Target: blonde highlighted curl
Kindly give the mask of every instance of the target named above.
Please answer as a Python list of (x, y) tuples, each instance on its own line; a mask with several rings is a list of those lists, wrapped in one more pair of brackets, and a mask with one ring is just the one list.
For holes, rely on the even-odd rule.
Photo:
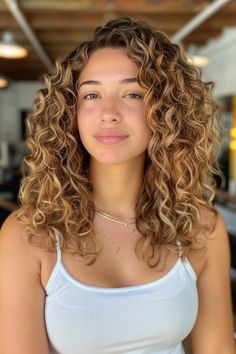
[(91, 183), (88, 178), (89, 155), (81, 143), (76, 120), (78, 80), (81, 72), (92, 53), (100, 48), (109, 47), (125, 47), (128, 55), (138, 66), (138, 83), (147, 90), (144, 99), (147, 115), (147, 119), (152, 135), (146, 154), (144, 179), (136, 207), (136, 227), (142, 235), (136, 246), (136, 254), (151, 267), (156, 265), (154, 250), (163, 247), (175, 247), (177, 238), (181, 241), (184, 255), (192, 248), (200, 229), (209, 231), (209, 226), (201, 225), (201, 213), (203, 209), (215, 214), (212, 204), (215, 194), (216, 183), (213, 174), (220, 174), (217, 162), (217, 151), (219, 143), (219, 137), (216, 117), (217, 105), (211, 95), (212, 83), (205, 83), (201, 80), (199, 71), (190, 64), (181, 48), (171, 42), (165, 34), (145, 24), (125, 18), (110, 21), (105, 25), (96, 29), (93, 40), (81, 43), (65, 60), (56, 64), (56, 73), (45, 77), (47, 88), (39, 91), (34, 110), (28, 119), (28, 134), (27, 143), (32, 153), (24, 159), (29, 171), (22, 181), (19, 197), (21, 205), (19, 218), (24, 224), (30, 241), (50, 250), (55, 250), (55, 230), (61, 234), (61, 247), (90, 264), (94, 263), (100, 251), (99, 243), (93, 228), (94, 208)]

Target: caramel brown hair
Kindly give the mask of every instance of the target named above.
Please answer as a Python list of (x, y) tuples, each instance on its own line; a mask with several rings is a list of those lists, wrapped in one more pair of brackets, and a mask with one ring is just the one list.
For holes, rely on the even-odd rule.
[(215, 193), (216, 183), (212, 174), (220, 174), (217, 162), (217, 152), (219, 141), (216, 117), (217, 105), (211, 94), (212, 84), (203, 82), (197, 69), (189, 63), (184, 52), (178, 45), (171, 42), (165, 34), (147, 25), (124, 18), (111, 21), (95, 30), (94, 37), (91, 41), (83, 42), (64, 60), (56, 63), (56, 73), (45, 77), (47, 88), (40, 90), (34, 106), (34, 110), (28, 119), (28, 135), (27, 142), (31, 152), (25, 159), (29, 171), (22, 181), (20, 192), (21, 210), (18, 217), (25, 225), (29, 241), (51, 250), (55, 250), (55, 230), (61, 233), (61, 246), (90, 264), (94, 263), (101, 248), (93, 228), (94, 208), (92, 193), (93, 189), (88, 177), (89, 161), (90, 157), (81, 142), (76, 122), (78, 80), (81, 72), (92, 53), (100, 48), (109, 47), (121, 47), (127, 49), (127, 54), (138, 66), (138, 82), (146, 91), (144, 101), (148, 123), (152, 134), (146, 154), (145, 171), (142, 186), (136, 207), (136, 225), (142, 236), (136, 246), (136, 254), (151, 267), (157, 264), (154, 250), (163, 246), (175, 247), (177, 239), (181, 240), (184, 254), (193, 247), (200, 229), (209, 230), (211, 226), (201, 224), (202, 209), (214, 214), (212, 203)]

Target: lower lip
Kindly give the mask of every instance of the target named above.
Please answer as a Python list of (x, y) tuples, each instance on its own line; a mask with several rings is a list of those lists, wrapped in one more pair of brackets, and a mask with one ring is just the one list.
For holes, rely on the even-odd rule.
[(106, 144), (111, 144), (116, 143), (122, 141), (128, 137), (126, 136), (97, 136), (96, 139), (100, 142)]

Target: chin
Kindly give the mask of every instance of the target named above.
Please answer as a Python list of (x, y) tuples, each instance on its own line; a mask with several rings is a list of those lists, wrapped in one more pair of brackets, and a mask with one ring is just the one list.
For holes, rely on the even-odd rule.
[(109, 166), (108, 165), (112, 166), (116, 165), (120, 165), (128, 162), (129, 160), (115, 158), (111, 159), (113, 158), (93, 158), (95, 159), (97, 163), (104, 165), (105, 165)]
[(95, 163), (97, 163), (108, 166), (123, 165), (121, 164), (133, 163), (137, 164), (138, 160), (139, 161), (141, 162), (144, 158), (144, 155), (132, 156), (133, 155), (124, 156), (124, 153), (121, 157), (117, 154), (112, 156), (113, 155), (107, 155), (103, 154), (99, 156), (98, 155), (91, 158), (97, 162)]

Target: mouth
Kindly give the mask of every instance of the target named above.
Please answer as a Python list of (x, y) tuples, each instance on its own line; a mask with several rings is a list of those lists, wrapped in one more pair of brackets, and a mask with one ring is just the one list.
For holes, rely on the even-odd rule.
[(124, 140), (129, 137), (127, 135), (125, 136), (121, 136), (117, 135), (115, 136), (95, 136), (95, 137), (100, 143), (109, 144), (117, 143)]
[(108, 144), (115, 143), (125, 140), (127, 137), (128, 139), (128, 135), (122, 132), (114, 130), (104, 130), (102, 131), (101, 131), (95, 135), (94, 136), (99, 142)]

